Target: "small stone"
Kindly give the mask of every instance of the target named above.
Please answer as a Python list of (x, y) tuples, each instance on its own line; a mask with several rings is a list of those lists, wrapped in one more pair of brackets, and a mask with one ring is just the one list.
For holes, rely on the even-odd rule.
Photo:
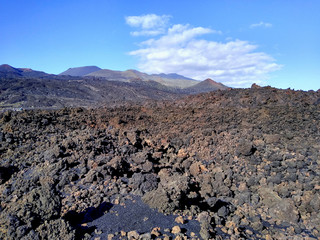
[(114, 234), (108, 234), (108, 235), (107, 239), (110, 240), (112, 240), (114, 238)]
[(140, 235), (139, 239), (144, 240), (151, 240), (152, 238), (151, 233), (146, 233), (141, 235)]
[(203, 228), (203, 226), (200, 231), (200, 235), (202, 238), (203, 239), (209, 239), (210, 238), (210, 234), (208, 229), (207, 228)]
[(207, 222), (211, 221), (210, 220), (210, 217), (208, 213), (208, 212), (203, 211), (203, 213), (202, 211), (199, 215), (198, 213), (197, 219), (200, 223)]
[(151, 161), (150, 163), (149, 161), (145, 163), (142, 165), (142, 170), (146, 171), (144, 172), (149, 172), (153, 169), (153, 165)]
[(124, 231), (121, 231), (120, 233), (122, 237), (123, 235), (123, 237), (127, 235), (128, 234)]
[(186, 149), (182, 148), (180, 149), (179, 150), (177, 156), (177, 157), (182, 158), (184, 158), (188, 156), (188, 153)]
[(190, 235), (191, 237), (195, 237), (197, 235), (193, 232), (191, 232)]
[(218, 216), (225, 218), (228, 214), (229, 211), (228, 210), (226, 207), (227, 206), (222, 206), (218, 211), (218, 213), (217, 211)]
[(294, 228), (294, 232), (297, 234), (299, 234), (303, 231), (302, 230), (297, 224)]
[(231, 237), (233, 235), (234, 231), (231, 229), (230, 228), (227, 232), (227, 235), (228, 233)]
[(253, 233), (251, 230), (247, 229), (246, 232), (248, 235), (252, 235)]
[(222, 232), (227, 233), (228, 233), (228, 232), (227, 228), (223, 227), (221, 229)]
[(293, 226), (289, 226), (286, 230), (290, 235), (295, 235), (294, 227)]
[(171, 233), (176, 234), (180, 233), (181, 232), (181, 228), (178, 226), (174, 226), (172, 229)]
[(249, 225), (249, 221), (245, 218), (241, 219), (240, 225)]
[(202, 165), (198, 162), (194, 162), (190, 167), (190, 172), (193, 176), (197, 176), (198, 175), (201, 173), (200, 165)]
[(170, 237), (168, 235), (164, 235), (164, 238), (162, 239), (166, 240), (170, 240)]
[(272, 135), (273, 134), (265, 134), (264, 137), (264, 139), (267, 144), (276, 143), (280, 142), (280, 135), (276, 134)]
[(273, 240), (273, 239), (268, 233), (265, 237), (266, 240)]
[(252, 144), (251, 142), (243, 141), (241, 142), (240, 142), (237, 149), (238, 155), (249, 156), (253, 154), (254, 154), (255, 150), (255, 149)]
[(227, 221), (225, 225), (226, 227), (226, 228), (230, 229), (234, 229), (236, 226), (234, 222), (232, 221)]
[(208, 198), (206, 201), (209, 206), (209, 207), (214, 208), (216, 204), (219, 200), (219, 199), (215, 197), (210, 197), (212, 198)]
[(161, 235), (160, 232), (160, 227), (156, 227), (152, 229), (151, 234), (157, 237)]
[(184, 224), (184, 220), (182, 216), (177, 216), (179, 217), (175, 218), (175, 222), (180, 224)]
[(232, 235), (231, 234), (230, 240), (238, 240), (240, 238), (238, 236)]
[(238, 188), (240, 192), (242, 192), (248, 189), (247, 188), (246, 182), (242, 182), (240, 183)]
[(262, 222), (253, 222), (251, 225), (254, 230), (260, 232), (263, 230), (263, 226)]
[(137, 231), (131, 231), (129, 232), (128, 232), (127, 236), (129, 240), (134, 240), (139, 239), (139, 233), (138, 235)]

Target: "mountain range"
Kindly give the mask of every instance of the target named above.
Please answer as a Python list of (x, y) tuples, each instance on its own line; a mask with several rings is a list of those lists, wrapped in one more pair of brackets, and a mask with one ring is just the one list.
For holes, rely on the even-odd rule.
[(209, 79), (201, 82), (174, 73), (168, 74), (147, 74), (135, 70), (119, 71), (104, 69), (94, 66), (90, 66), (75, 68), (70, 68), (59, 75), (49, 74), (42, 71), (37, 71), (27, 68), (16, 68), (6, 64), (0, 65), (0, 109), (25, 108), (50, 108), (73, 107), (95, 107), (108, 105), (121, 104), (128, 102), (143, 102), (149, 100), (174, 100), (186, 95), (194, 94), (205, 92), (228, 89), (228, 87), (222, 84)]
[(129, 82), (138, 80), (145, 81), (155, 81), (160, 83), (166, 86), (177, 88), (185, 88), (193, 86), (199, 83), (199, 81), (179, 75), (174, 73), (166, 74), (163, 73), (159, 74), (151, 74), (151, 75), (137, 71), (137, 70), (116, 71), (107, 69), (102, 69), (98, 67), (94, 66), (88, 66), (84, 67), (70, 68), (69, 69), (59, 74), (60, 76), (67, 75), (72, 76), (91, 77), (95, 77), (102, 78), (106, 79), (110, 81), (116, 81)]

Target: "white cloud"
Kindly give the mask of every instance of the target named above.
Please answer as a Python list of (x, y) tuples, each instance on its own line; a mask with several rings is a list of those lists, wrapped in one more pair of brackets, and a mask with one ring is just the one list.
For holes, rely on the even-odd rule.
[(133, 36), (153, 36), (161, 34), (163, 34), (165, 30), (163, 29), (158, 29), (154, 30), (144, 30), (131, 32), (129, 33)]
[(251, 24), (250, 27), (250, 28), (263, 27), (268, 28), (272, 27), (272, 24), (270, 23), (266, 23), (262, 21), (258, 22), (260, 23)]
[(257, 51), (257, 46), (246, 41), (236, 40), (231, 40), (224, 42), (209, 41), (199, 38), (209, 34), (221, 34), (221, 32), (207, 28), (199, 27), (192, 27), (189, 25), (176, 24), (166, 30), (165, 34), (155, 38), (151, 38), (141, 43), (139, 49), (130, 52), (129, 54), (137, 57), (139, 61), (138, 67), (141, 71), (149, 73), (176, 73), (199, 80), (203, 80), (207, 78), (211, 78), (232, 87), (248, 87), (254, 82), (260, 84), (267, 79), (268, 73), (280, 69), (280, 65), (276, 64), (274, 59), (266, 53)]
[(157, 35), (165, 33), (166, 28), (170, 18), (170, 16), (166, 15), (158, 16), (160, 15), (150, 14), (146, 14), (148, 15), (136, 16), (129, 16), (125, 18), (127, 24), (133, 27), (139, 28), (139, 31), (130, 32), (134, 36), (148, 36)]

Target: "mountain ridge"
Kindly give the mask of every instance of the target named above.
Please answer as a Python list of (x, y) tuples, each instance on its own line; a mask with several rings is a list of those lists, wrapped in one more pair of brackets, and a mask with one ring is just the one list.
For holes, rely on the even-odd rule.
[[(35, 71), (29, 68), (15, 68), (9, 65), (0, 65), (0, 109), (29, 108), (58, 108), (75, 106), (80, 107), (94, 107), (106, 105), (117, 105), (129, 102), (140, 103), (147, 100), (175, 100), (184, 96), (204, 92), (227, 89), (224, 85), (216, 83), (212, 80), (208, 85), (208, 81), (204, 83), (197, 81), (182, 79), (162, 78), (163, 74), (161, 76), (153, 75), (153, 76), (134, 70), (121, 71), (105, 70), (99, 70), (104, 77), (98, 75), (92, 76), (88, 74), (84, 76), (56, 75), (39, 71)], [(181, 88), (187, 84), (191, 84), (193, 86)], [(181, 78), (176, 74), (171, 76)], [(105, 77), (110, 75), (107, 80)]]
[(84, 76), (93, 72), (101, 70), (102, 69), (96, 66), (85, 66), (81, 67), (78, 67), (70, 68), (63, 72), (57, 75), (61, 75), (78, 76)]
[(11, 66), (7, 64), (3, 64), (1, 65), (0, 66), (0, 77), (38, 77), (42, 78), (47, 77), (52, 77), (56, 75), (46, 73), (42, 71), (32, 70), (34, 69), (28, 68), (16, 68)]
[(145, 73), (135, 70), (131, 69), (124, 71), (118, 71), (107, 69), (101, 69), (100, 71), (92, 72), (84, 76), (93, 77), (97, 77), (104, 78), (110, 81), (115, 81), (130, 82), (134, 79), (139, 79), (143, 81), (155, 81), (160, 83), (166, 86), (179, 88), (183, 89), (184, 88), (190, 87), (197, 84), (199, 81), (179, 75), (175, 73), (165, 74), (164, 73), (158, 74), (149, 74)]

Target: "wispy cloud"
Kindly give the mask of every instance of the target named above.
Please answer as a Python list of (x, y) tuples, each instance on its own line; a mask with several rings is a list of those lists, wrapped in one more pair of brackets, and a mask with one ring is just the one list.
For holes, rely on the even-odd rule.
[(231, 40), (224, 42), (209, 41), (204, 39), (206, 35), (213, 34), (221, 34), (221, 32), (213, 29), (201, 27), (193, 27), (187, 24), (176, 24), (167, 29), (161, 36), (151, 38), (141, 43), (139, 49), (130, 52), (129, 54), (138, 57), (139, 62), (138, 67), (140, 70), (148, 73), (170, 73), (174, 72), (185, 76), (200, 80), (204, 80), (208, 77), (232, 87), (247, 87), (254, 83), (260, 83), (267, 79), (268, 73), (280, 69), (280, 65), (276, 64), (274, 59), (266, 53), (257, 51), (258, 47), (246, 41), (236, 40)]
[(268, 28), (272, 27), (272, 24), (270, 23), (266, 23), (262, 21), (258, 22), (260, 23), (251, 24), (250, 27), (250, 28), (263, 27)]
[(129, 16), (125, 18), (127, 24), (131, 26), (132, 27), (139, 28), (139, 31), (135, 31), (130, 33), (134, 36), (153, 36), (161, 34), (163, 34), (165, 31), (170, 18), (170, 16), (166, 15), (159, 16), (154, 14), (146, 14), (148, 15), (136, 16)]

